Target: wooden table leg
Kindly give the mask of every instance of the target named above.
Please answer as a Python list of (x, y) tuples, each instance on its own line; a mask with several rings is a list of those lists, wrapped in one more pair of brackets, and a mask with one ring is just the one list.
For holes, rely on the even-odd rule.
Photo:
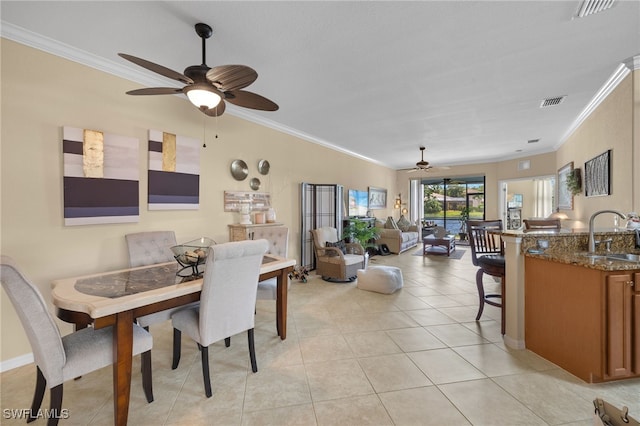
[(115, 425), (120, 426), (127, 425), (130, 394), (131, 377), (132, 369), (133, 337), (133, 311), (126, 311), (117, 314), (113, 332), (113, 349), (114, 353), (113, 376), (114, 402), (114, 411)]
[(287, 312), (288, 276), (288, 272), (286, 269), (282, 269), (277, 277), (277, 289), (276, 312), (277, 329), (282, 341), (286, 339), (287, 323)]

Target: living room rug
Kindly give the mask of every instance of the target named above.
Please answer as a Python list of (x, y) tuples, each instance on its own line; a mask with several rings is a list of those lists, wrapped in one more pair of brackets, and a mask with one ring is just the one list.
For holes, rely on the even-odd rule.
[[(435, 258), (454, 259), (458, 260), (463, 257), (466, 251), (467, 250), (461, 249), (457, 245), (455, 251), (451, 252), (449, 257), (445, 252), (440, 253), (439, 251), (436, 253), (430, 253), (426, 255), (429, 257)], [(423, 256), (423, 248), (421, 247), (413, 253), (413, 256)]]

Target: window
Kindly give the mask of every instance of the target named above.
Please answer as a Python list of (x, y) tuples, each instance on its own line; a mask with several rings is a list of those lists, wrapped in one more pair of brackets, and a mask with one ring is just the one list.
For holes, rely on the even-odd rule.
[[(485, 179), (483, 175), (479, 177), (469, 177), (426, 179), (421, 180), (422, 189), (423, 221), (429, 221), (445, 228), (452, 234), (466, 233), (464, 220), (468, 219), (485, 220), (485, 199), (484, 195)], [(468, 211), (468, 217), (465, 216)]]

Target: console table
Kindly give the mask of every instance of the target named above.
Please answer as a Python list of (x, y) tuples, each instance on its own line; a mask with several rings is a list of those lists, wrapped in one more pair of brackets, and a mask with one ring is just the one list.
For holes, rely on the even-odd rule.
[(255, 224), (229, 224), (229, 242), (237, 241), (241, 241), (251, 239), (251, 234), (253, 229), (262, 227), (279, 226), (284, 226), (283, 223), (275, 223)]

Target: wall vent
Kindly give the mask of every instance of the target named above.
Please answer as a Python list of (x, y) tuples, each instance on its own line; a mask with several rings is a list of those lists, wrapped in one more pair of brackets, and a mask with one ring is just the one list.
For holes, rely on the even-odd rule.
[(532, 143), (536, 143), (540, 141), (540, 139), (531, 139), (526, 142), (530, 144)]
[(576, 17), (580, 18), (604, 11), (612, 7), (615, 1), (616, 0), (583, 0), (583, 1), (578, 10)]
[(522, 160), (518, 162), (517, 169), (519, 171), (527, 170), (530, 169), (531, 163), (530, 165), (530, 160)]
[(562, 95), (564, 96), (560, 96), (551, 98), (547, 98), (542, 100), (540, 106), (540, 108), (545, 108), (549, 107), (556, 106), (562, 103), (566, 97), (566, 95)]

